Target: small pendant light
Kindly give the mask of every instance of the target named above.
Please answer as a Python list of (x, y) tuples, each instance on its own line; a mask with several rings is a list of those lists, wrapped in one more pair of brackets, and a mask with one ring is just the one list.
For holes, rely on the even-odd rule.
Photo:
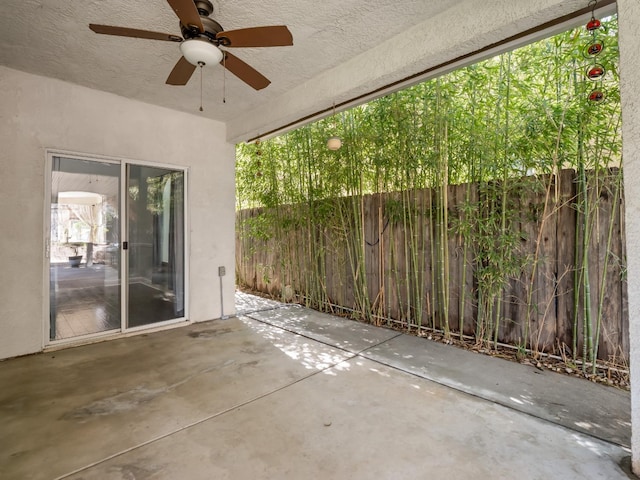
[[(327, 148), (330, 150), (335, 151), (341, 148), (342, 144), (342, 141), (340, 137), (336, 136), (331, 136), (327, 141)], [(334, 128), (335, 130), (335, 101), (333, 104), (333, 110)]]
[(327, 141), (327, 148), (330, 150), (335, 151), (341, 148), (342, 144), (340, 137), (336, 136), (331, 136)]

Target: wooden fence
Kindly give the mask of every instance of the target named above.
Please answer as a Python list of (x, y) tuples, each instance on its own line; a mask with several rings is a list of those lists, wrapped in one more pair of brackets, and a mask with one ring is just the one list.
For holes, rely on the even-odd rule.
[[(482, 277), (495, 259), (478, 247), (484, 211), (500, 206), (483, 206), (484, 187), (473, 184), (441, 188), (347, 197), (273, 209), (250, 209), (237, 212), (236, 269), (238, 284), (288, 300), (302, 300), (317, 308), (330, 311), (335, 304), (357, 317), (380, 324), (397, 321), (409, 328), (431, 327), (459, 332), (461, 326), (464, 334), (555, 354), (582, 357), (590, 337), (596, 342), (598, 359), (626, 366), (629, 350), (625, 268), (624, 203), (619, 172), (586, 172), (585, 204), (581, 204), (579, 175), (573, 170), (564, 170), (554, 176), (526, 177), (518, 180), (520, 187), (509, 191), (508, 205), (519, 214), (509, 217), (508, 232), (518, 243), (497, 254), (516, 263), (517, 269), (501, 276), (498, 294), (489, 297)], [(443, 198), (445, 215), (434, 215)], [(460, 225), (473, 225), (465, 231)]]

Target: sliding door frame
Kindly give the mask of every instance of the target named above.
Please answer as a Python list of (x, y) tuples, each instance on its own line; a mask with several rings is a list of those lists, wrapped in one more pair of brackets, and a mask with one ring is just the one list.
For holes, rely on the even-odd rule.
[(182, 172), (184, 181), (183, 196), (184, 236), (184, 294), (184, 316), (169, 320), (133, 327), (128, 327), (128, 310), (129, 260), (130, 248), (126, 250), (121, 249), (123, 270), (122, 293), (122, 333), (142, 331), (188, 321), (189, 317), (189, 260), (190, 232), (188, 203), (188, 167), (144, 161), (122, 161), (122, 169), (121, 200), (123, 204), (123, 217), (121, 225), (124, 240), (129, 241), (129, 227), (127, 219), (128, 205), (128, 194), (127, 190), (129, 178), (129, 166), (143, 166), (162, 169), (170, 169)]
[[(180, 165), (134, 160), (125, 158), (91, 154), (55, 149), (46, 149), (45, 154), (43, 240), (43, 300), (43, 330), (41, 339), (43, 348), (80, 343), (88, 343), (106, 337), (120, 337), (126, 334), (155, 329), (189, 321), (190, 271), (190, 228), (189, 205), (189, 168)], [(120, 329), (56, 340), (50, 339), (51, 292), (50, 283), (51, 253), (51, 216), (52, 170), (54, 157), (63, 157), (85, 161), (92, 161), (120, 165), (120, 196), (119, 200), (120, 242), (120, 281), (121, 307)], [(127, 205), (128, 165), (134, 165), (176, 170), (183, 172), (184, 186), (183, 192), (184, 236), (184, 315), (174, 319), (131, 328), (127, 328), (129, 264), (129, 250), (123, 250), (123, 242), (128, 241), (129, 231)]]

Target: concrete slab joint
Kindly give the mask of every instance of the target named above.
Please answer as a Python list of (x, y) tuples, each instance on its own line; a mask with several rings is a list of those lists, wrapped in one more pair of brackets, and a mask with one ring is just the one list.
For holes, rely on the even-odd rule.
[[(0, 475), (4, 478), (58, 479), (153, 478), (328, 478), (423, 478), (425, 471), (433, 478), (627, 479), (622, 465), (629, 452), (629, 393), (550, 373), (540, 375), (530, 367), (465, 351), (413, 336), (239, 293), (236, 308), (245, 315), (41, 355), (8, 360), (0, 369), (0, 412), (4, 435), (0, 436)], [(460, 462), (457, 452), (464, 452), (466, 461)]]

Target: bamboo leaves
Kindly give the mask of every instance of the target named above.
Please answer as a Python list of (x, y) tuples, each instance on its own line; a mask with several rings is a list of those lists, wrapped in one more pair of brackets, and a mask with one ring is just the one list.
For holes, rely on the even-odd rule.
[[(537, 352), (560, 350), (592, 362), (619, 350), (612, 341), (623, 310), (608, 308), (611, 288), (624, 298), (623, 257), (620, 237), (621, 179), (621, 161), (620, 108), (617, 81), (617, 25), (615, 17), (606, 21), (605, 50), (599, 59), (607, 68), (607, 101), (595, 106), (584, 100), (590, 85), (583, 79), (582, 37), (577, 29), (450, 73), (256, 145), (237, 146), (237, 209), (243, 211), (238, 222), (239, 282), (255, 285), (256, 263), (269, 273), (270, 288), (293, 290), (308, 305), (332, 311), (343, 307), (351, 316), (376, 323), (398, 323), (409, 330), (441, 329), (445, 336), (472, 334), (478, 343), (508, 342)], [(326, 138), (335, 135), (342, 137), (344, 146), (336, 152), (325, 149)]]

